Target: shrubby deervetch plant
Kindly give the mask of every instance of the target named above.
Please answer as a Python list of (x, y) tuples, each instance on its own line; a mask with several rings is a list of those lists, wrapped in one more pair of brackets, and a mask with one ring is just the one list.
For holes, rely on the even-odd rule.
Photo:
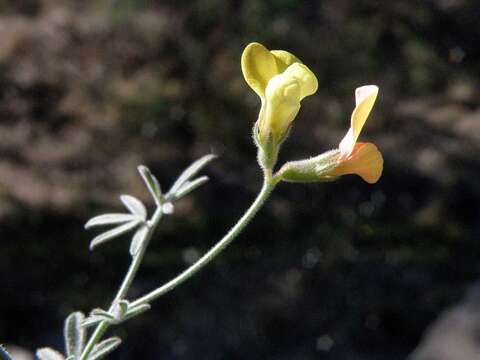
[(301, 101), (316, 92), (318, 84), (314, 73), (296, 57), (288, 52), (281, 50), (270, 51), (260, 44), (252, 43), (245, 48), (241, 61), (242, 71), (247, 83), (261, 99), (261, 106), (258, 118), (253, 127), (253, 137), (258, 150), (258, 161), (263, 173), (263, 186), (253, 203), (225, 236), (192, 265), (168, 282), (135, 300), (128, 300), (127, 295), (154, 232), (164, 216), (174, 214), (175, 202), (209, 180), (206, 176), (195, 177), (216, 156), (207, 155), (197, 160), (184, 171), (167, 192), (163, 192), (157, 179), (146, 166), (140, 166), (138, 170), (153, 200), (154, 208), (150, 216), (145, 205), (138, 199), (130, 195), (122, 195), (120, 199), (127, 211), (123, 213), (112, 213), (96, 216), (86, 223), (85, 228), (112, 227), (93, 238), (89, 246), (92, 250), (127, 233), (131, 235), (129, 250), (132, 262), (117, 292), (108, 309), (95, 308), (87, 315), (76, 311), (66, 318), (64, 329), (65, 354), (49, 348), (38, 349), (37, 355), (40, 360), (95, 360), (103, 358), (117, 348), (122, 342), (117, 336), (102, 339), (109, 327), (117, 325), (149, 310), (153, 301), (175, 288), (195, 274), (217, 256), (245, 227), (265, 202), (275, 187), (281, 182), (322, 182), (336, 180), (340, 175), (357, 174), (369, 183), (375, 183), (381, 175), (383, 167), (383, 159), (375, 144), (357, 142), (360, 133), (372, 109), (378, 93), (378, 88), (372, 84), (356, 89), (355, 96), (356, 105), (352, 113), (350, 128), (337, 149), (306, 159), (288, 162), (275, 173), (275, 168), (281, 146), (288, 136), (294, 120), (299, 112)]

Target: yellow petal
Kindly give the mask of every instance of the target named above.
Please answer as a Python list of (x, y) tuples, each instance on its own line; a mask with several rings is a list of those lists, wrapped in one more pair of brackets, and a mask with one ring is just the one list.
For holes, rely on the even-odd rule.
[(262, 143), (271, 137), (274, 143), (279, 143), (283, 141), (290, 127), (292, 122), (298, 113), (300, 108), (300, 101), (306, 96), (313, 94), (317, 89), (318, 83), (316, 77), (305, 65), (298, 63), (292, 63), (286, 70), (270, 79), (266, 88), (265, 95), (265, 99), (259, 122), (259, 130), (260, 142)]
[(300, 87), (300, 100), (307, 96), (314, 94), (317, 90), (318, 86), (318, 81), (316, 77), (313, 73), (308, 67), (303, 64), (299, 63), (294, 63), (287, 68), (284, 72), (285, 76), (289, 76), (294, 78), (299, 81)]
[(265, 90), (268, 83), (271, 78), (279, 73), (277, 67), (277, 62), (275, 56), (262, 45), (258, 43), (250, 43), (243, 52), (241, 60), (241, 65), (243, 74), (246, 81), (249, 86), (263, 99), (265, 94)]
[(328, 173), (328, 175), (337, 176), (349, 174), (357, 174), (365, 181), (372, 184), (378, 181), (382, 173), (383, 167), (383, 158), (377, 147), (371, 143), (357, 143), (349, 157), (339, 162), (337, 166)]
[(281, 50), (272, 50), (271, 53), (275, 58), (277, 66), (278, 73), (280, 73), (286, 70), (291, 64), (296, 63), (302, 63), (296, 56), (292, 54), (287, 51)]
[(286, 72), (275, 76), (269, 81), (266, 90), (266, 98), (272, 106), (277, 106), (281, 103), (286, 101), (293, 102), (299, 102), (301, 99), (301, 85), (297, 78)]
[(291, 123), (297, 115), (300, 108), (301, 86), (299, 82), (296, 78), (285, 73), (283, 73), (273, 77), (269, 82), (266, 89), (266, 95), (265, 108), (260, 123), (260, 137), (262, 141), (271, 136), (274, 143), (280, 143), (288, 131)]
[(339, 148), (343, 157), (348, 156), (353, 150), (356, 141), (372, 109), (378, 94), (378, 87), (374, 85), (368, 85), (356, 89), (355, 93), (356, 99), (356, 106), (352, 113), (350, 129), (340, 143)]

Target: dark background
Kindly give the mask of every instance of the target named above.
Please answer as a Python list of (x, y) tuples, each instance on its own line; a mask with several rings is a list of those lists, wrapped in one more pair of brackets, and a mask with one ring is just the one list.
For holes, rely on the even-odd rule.
[(161, 224), (130, 293), (132, 299), (163, 283), (187, 266), (188, 254), (202, 254), (226, 232), (254, 198), (262, 182), (250, 133), (259, 108), (259, 100), (243, 81), (240, 66), (241, 51), (249, 42), (259, 41), (271, 49), (285, 49), (299, 56), (319, 78), (319, 92), (305, 100), (279, 161), (309, 157), (335, 147), (346, 132), (357, 86), (377, 83), (381, 94), (360, 139), (376, 143), (385, 157), (384, 175), (376, 185), (369, 185), (352, 175), (333, 183), (313, 185), (281, 184), (252, 224), (222, 255), (189, 282), (154, 303), (153, 310), (111, 331), (125, 341), (111, 359), (366, 359), (403, 359), (417, 347), (427, 327), (448, 307), (459, 302), (480, 274), (480, 159), (480, 26), (480, 6), (476, 0), (386, 1), (331, 0), (327, 1), (276, 0), (266, 1), (149, 1), (145, 0), (89, 1), (0, 1), (0, 342), (19, 345), (31, 350), (48, 345), (62, 350), (62, 320), (72, 311), (108, 306), (129, 263), (127, 238), (119, 239), (91, 253), (87, 245), (96, 232), (82, 230), (87, 219), (99, 213), (122, 210), (118, 195), (128, 192), (150, 203), (135, 166), (146, 163), (159, 178), (164, 190), (192, 160), (213, 150), (221, 156), (205, 170), (212, 181), (176, 205), (176, 213)]

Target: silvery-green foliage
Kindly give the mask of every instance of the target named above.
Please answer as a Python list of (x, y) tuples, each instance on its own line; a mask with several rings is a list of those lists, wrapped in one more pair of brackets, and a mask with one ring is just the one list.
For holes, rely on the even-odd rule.
[(134, 229), (138, 225), (146, 223), (147, 213), (145, 205), (138, 199), (130, 195), (121, 195), (120, 199), (130, 213), (131, 214), (118, 213), (106, 214), (97, 216), (91, 219), (84, 225), (86, 229), (96, 226), (105, 225), (122, 224), (114, 228), (99, 235), (92, 240), (90, 244), (90, 249), (92, 250), (97, 246)]
[(142, 245), (145, 239), (148, 232), (148, 225), (144, 224), (136, 230), (131, 242), (129, 251), (132, 256), (136, 256)]
[[(145, 206), (140, 200), (133, 196), (129, 195), (121, 195), (120, 200), (131, 213), (113, 213), (96, 216), (88, 221), (85, 225), (86, 229), (96, 226), (111, 225), (119, 225), (112, 229), (100, 234), (93, 239), (90, 244), (90, 248), (92, 251), (95, 247), (122, 235), (138, 227), (132, 238), (129, 251), (133, 257), (137, 254), (148, 232), (147, 217), (147, 211)], [(164, 214), (168, 215), (173, 213), (174, 207), (173, 202), (178, 199), (186, 195), (208, 181), (208, 177), (204, 176), (191, 180), (200, 170), (217, 156), (210, 154), (197, 160), (188, 167), (176, 180), (167, 194), (163, 196), (159, 182), (146, 166), (139, 166), (138, 170), (157, 206)]]
[(85, 345), (86, 334), (85, 329), (81, 326), (85, 318), (84, 314), (80, 312), (75, 312), (70, 314), (65, 321), (64, 330), (65, 350), (67, 356), (72, 356), (75, 358), (79, 358), (82, 352)]
[(66, 351), (67, 358), (65, 359), (64, 355), (54, 349), (48, 348), (42, 348), (36, 351), (36, 355), (39, 360), (72, 360), (79, 359), (85, 345), (86, 334), (85, 329), (81, 326), (85, 318), (84, 314), (80, 312), (75, 312), (70, 314), (65, 321), (64, 328), (65, 351)]
[(118, 347), (121, 344), (122, 340), (118, 337), (111, 337), (97, 344), (88, 358), (88, 360), (98, 360), (103, 358)]
[(115, 317), (107, 311), (104, 310), (99, 308), (96, 308), (91, 311), (89, 316), (82, 322), (81, 326), (86, 328), (99, 324), (99, 323), (104, 321), (111, 324), (115, 321)]
[(180, 198), (186, 195), (205, 183), (210, 179), (206, 176), (202, 176), (192, 181), (187, 181), (179, 188), (175, 194), (175, 198), (179, 199)]
[(111, 312), (119, 324), (123, 320), (128, 309), (129, 303), (127, 300), (120, 300), (114, 305), (112, 310)]
[(126, 312), (124, 320), (127, 320), (145, 312), (147, 311), (152, 307), (148, 304), (140, 304), (140, 305), (133, 306), (135, 305), (129, 305), (128, 311)]
[(203, 167), (216, 157), (215, 155), (206, 155), (193, 163), (180, 175), (166, 195), (162, 194), (161, 188), (157, 179), (146, 166), (139, 166), (138, 170), (156, 205), (156, 209), (151, 218), (147, 221), (147, 210), (144, 204), (134, 196), (121, 194), (120, 199), (129, 212), (125, 213), (109, 213), (96, 216), (90, 219), (85, 225), (86, 229), (102, 226), (115, 226), (97, 236), (89, 243), (91, 251), (95, 247), (131, 231), (135, 230), (130, 245), (129, 251), (132, 257), (132, 264), (113, 302), (108, 311), (98, 308), (93, 309), (87, 318), (80, 312), (76, 312), (67, 317), (64, 328), (65, 345), (67, 358), (57, 351), (50, 348), (40, 348), (36, 353), (39, 360), (97, 360), (106, 356), (120, 345), (121, 339), (115, 336), (99, 342), (102, 333), (96, 339), (95, 330), (86, 347), (85, 345), (88, 327), (104, 324), (104, 326), (117, 325), (150, 309), (150, 305), (145, 302), (134, 305), (123, 298), (126, 293), (141, 260), (141, 249), (145, 249), (153, 231), (163, 214), (172, 214), (174, 210), (174, 201), (186, 195), (208, 181), (208, 177), (204, 176), (191, 180)]
[(158, 180), (157, 179), (146, 166), (142, 165), (138, 166), (138, 170), (148, 189), (158, 207), (162, 202), (163, 198), (161, 188)]
[(136, 215), (132, 214), (116, 213), (111, 213), (109, 214), (105, 214), (96, 216), (88, 221), (85, 225), (85, 229), (88, 229), (92, 227), (99, 226), (110, 225), (128, 222), (139, 219)]
[(129, 195), (121, 195), (120, 198), (123, 203), (130, 212), (134, 215), (138, 216), (141, 220), (146, 220), (147, 215), (147, 211), (143, 203), (138, 199), (133, 196)]
[(90, 250), (93, 250), (97, 246), (115, 238), (128, 232), (138, 226), (141, 222), (141, 220), (136, 219), (128, 222), (113, 229), (103, 233), (97, 236), (91, 241), (90, 246)]
[(211, 161), (217, 157), (213, 154), (209, 154), (204, 156), (197, 160), (188, 167), (178, 178), (174, 183), (165, 197), (166, 199), (171, 201), (179, 198), (207, 181), (208, 177), (205, 176), (191, 181), (189, 180), (193, 177), (204, 167)]
[(84, 320), (81, 325), (83, 327), (88, 327), (99, 324), (101, 322), (105, 322), (111, 325), (117, 325), (121, 323), (150, 309), (150, 305), (146, 304), (136, 305), (132, 305), (126, 300), (121, 300), (114, 304), (114, 305), (110, 311), (107, 311), (99, 308), (93, 309), (90, 313), (89, 317)]

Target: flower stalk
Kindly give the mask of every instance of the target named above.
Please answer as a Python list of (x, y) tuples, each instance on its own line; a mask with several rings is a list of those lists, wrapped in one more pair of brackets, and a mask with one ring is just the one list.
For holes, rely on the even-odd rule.
[(192, 265), (177, 276), (160, 287), (132, 302), (132, 306), (136, 306), (149, 303), (177, 287), (194, 275), (213, 260), (215, 258), (237, 237), (253, 218), (268, 198), (279, 180), (280, 179), (270, 176), (265, 176), (264, 183), (256, 199), (240, 219), (223, 238), (198, 260)]

